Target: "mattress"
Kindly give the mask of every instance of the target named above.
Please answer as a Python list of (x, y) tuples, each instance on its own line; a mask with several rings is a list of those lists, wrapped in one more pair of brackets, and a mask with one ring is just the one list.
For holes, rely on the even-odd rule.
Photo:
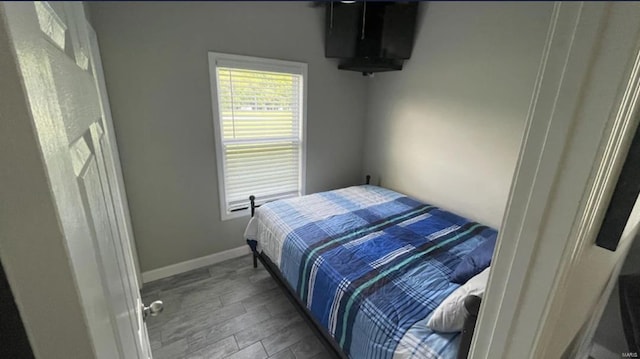
[(444, 334), (431, 331), (426, 325), (431, 312), (459, 285), (449, 282), (448, 278), (462, 258), (481, 243), (497, 235), (496, 230), (441, 209), (387, 189), (370, 185), (353, 187), (271, 202), (259, 207), (244, 233), (246, 238), (257, 241), (258, 250), (268, 256), (315, 318), (330, 334), (350, 358), (452, 358), (456, 356), (459, 343), (459, 333)]

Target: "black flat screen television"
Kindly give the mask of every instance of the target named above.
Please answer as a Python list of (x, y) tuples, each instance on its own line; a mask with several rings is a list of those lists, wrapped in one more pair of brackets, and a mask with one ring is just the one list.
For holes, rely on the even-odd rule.
[(414, 42), (418, 2), (355, 2), (351, 3), (335, 2), (326, 5), (325, 57), (350, 60), (342, 63), (356, 63), (360, 65), (386, 68), (388, 63), (399, 63), (401, 68), (402, 61), (396, 61), (410, 58)]

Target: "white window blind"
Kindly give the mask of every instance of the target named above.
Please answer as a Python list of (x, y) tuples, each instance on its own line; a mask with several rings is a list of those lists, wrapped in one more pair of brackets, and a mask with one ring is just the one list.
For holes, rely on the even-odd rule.
[(302, 160), (303, 88), (304, 75), (299, 66), (291, 67), (268, 60), (263, 63), (258, 59), (240, 60), (214, 58), (211, 70), (215, 72), (215, 83), (217, 107), (216, 125), (219, 147), (219, 178), (222, 182), (221, 191), (221, 204), (227, 216), (235, 212), (244, 211), (249, 207), (249, 196), (255, 194), (258, 204), (275, 199), (302, 195)]

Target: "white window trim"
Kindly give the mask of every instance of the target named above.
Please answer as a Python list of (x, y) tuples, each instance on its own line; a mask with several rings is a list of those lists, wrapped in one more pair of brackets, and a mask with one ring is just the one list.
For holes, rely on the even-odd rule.
[(224, 165), (219, 114), (216, 69), (217, 65), (235, 67), (241, 64), (243, 68), (261, 71), (271, 71), (298, 74), (302, 76), (302, 82), (301, 121), (300, 168), (299, 181), (300, 191), (302, 195), (306, 194), (306, 147), (307, 99), (308, 67), (306, 63), (238, 55), (208, 52), (209, 72), (211, 91), (212, 117), (214, 128), (215, 145), (217, 168), (220, 214), (223, 221), (250, 215), (250, 208), (243, 210), (231, 212), (227, 212), (225, 193)]

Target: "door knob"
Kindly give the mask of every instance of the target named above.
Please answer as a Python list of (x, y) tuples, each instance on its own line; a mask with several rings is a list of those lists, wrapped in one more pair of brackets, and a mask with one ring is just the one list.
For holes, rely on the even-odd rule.
[(143, 317), (146, 321), (146, 319), (149, 315), (153, 316), (157, 316), (159, 314), (163, 311), (163, 302), (159, 300), (153, 302), (148, 306), (144, 306), (143, 304)]

